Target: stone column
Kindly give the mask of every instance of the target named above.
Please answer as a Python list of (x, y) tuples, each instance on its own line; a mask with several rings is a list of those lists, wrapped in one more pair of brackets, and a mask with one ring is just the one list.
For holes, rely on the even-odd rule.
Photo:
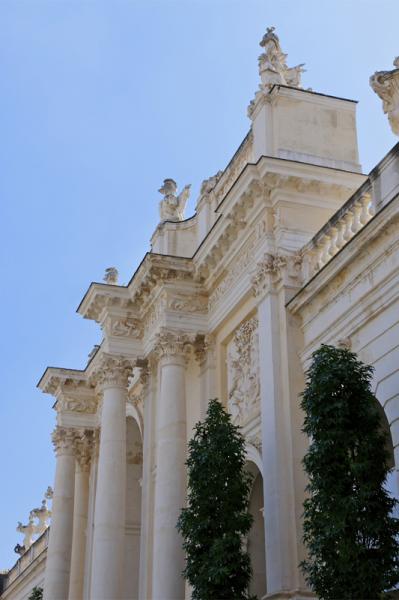
[(200, 413), (199, 417), (201, 421), (205, 419), (208, 406), (209, 400), (215, 398), (216, 394), (216, 364), (215, 341), (213, 337), (209, 335), (206, 335), (203, 340), (197, 343), (194, 350), (197, 362), (198, 362), (200, 370), (200, 392), (201, 400)]
[(152, 476), (151, 469), (153, 462), (153, 388), (152, 365), (150, 361), (150, 364), (146, 364), (141, 367), (140, 381), (141, 379), (144, 400), (143, 437), (143, 463), (142, 486), (141, 515), (140, 552), (139, 579), (139, 600), (145, 600), (151, 596), (149, 581), (149, 574), (151, 574), (150, 555), (150, 551), (151, 522), (152, 514), (151, 507), (153, 498), (152, 489)]
[(74, 433), (72, 429), (57, 427), (52, 436), (57, 458), (52, 509), (52, 518), (46, 564), (44, 588), (44, 600), (67, 600), (68, 595), (72, 537), (73, 515), (75, 461), (73, 447)]
[(105, 356), (97, 374), (97, 382), (103, 394), (101, 418), (101, 426), (94, 522), (91, 593), (91, 598), (98, 600), (119, 600), (124, 597), (125, 518), (126, 488), (126, 403), (128, 378), (131, 372), (131, 364), (122, 357)]
[[(302, 474), (300, 463), (296, 466), (297, 458), (302, 451), (301, 420), (298, 416), (299, 406), (298, 394), (303, 388), (303, 376), (298, 371), (299, 357), (296, 351), (285, 307), (289, 276), (288, 257), (266, 254), (264, 259), (259, 265), (252, 281), (255, 296), (258, 301), (260, 384), (261, 406), (265, 534), (267, 589), (268, 597), (278, 600), (285, 598), (301, 598), (305, 587), (298, 567), (302, 533), (300, 519), (305, 482), (295, 479), (294, 464)], [(292, 279), (296, 273), (292, 270)]]
[(93, 442), (93, 430), (79, 430), (75, 438), (75, 455), (76, 459), (75, 472), (75, 484), (74, 509), (70, 581), (69, 588), (69, 600), (83, 600), (84, 571), (86, 550), (89, 485), (90, 465)]
[(187, 353), (189, 349), (187, 336), (173, 332), (164, 332), (159, 335), (157, 349), (159, 360), (160, 386), (157, 400), (156, 431), (156, 469), (154, 523), (153, 581), (152, 596), (153, 600), (183, 600), (185, 595), (185, 583), (181, 573), (184, 567), (184, 555), (182, 547), (182, 538), (175, 527), (182, 507), (185, 505), (186, 493), (186, 473), (185, 469), (186, 451), (186, 410), (185, 387), (185, 370)]

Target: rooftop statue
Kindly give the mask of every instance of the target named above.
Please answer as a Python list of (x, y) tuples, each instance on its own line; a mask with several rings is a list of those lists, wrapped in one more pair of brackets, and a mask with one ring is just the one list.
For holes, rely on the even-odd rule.
[(112, 285), (117, 285), (118, 283), (118, 278), (119, 274), (117, 269), (114, 267), (110, 267), (105, 270), (105, 274), (103, 280), (106, 283)]
[(177, 197), (176, 195), (177, 189), (177, 183), (172, 179), (169, 178), (164, 180), (163, 186), (158, 191), (165, 196), (164, 197), (159, 204), (160, 216), (161, 222), (168, 221), (176, 221), (176, 222), (184, 220), (184, 212), (187, 201), (190, 194), (190, 189), (191, 185), (186, 185)]
[(274, 33), (275, 28), (269, 26), (259, 45), (265, 50), (259, 57), (259, 71), (263, 88), (270, 88), (276, 84), (280, 84), (295, 87), (301, 87), (301, 74), (304, 70), (302, 64), (289, 68), (286, 62), (287, 54), (282, 52), (278, 36)]
[(370, 78), (370, 85), (374, 91), (383, 101), (383, 110), (385, 114), (388, 114), (388, 119), (392, 130), (394, 134), (399, 135), (399, 55), (393, 62), (395, 69), (388, 71), (376, 71)]

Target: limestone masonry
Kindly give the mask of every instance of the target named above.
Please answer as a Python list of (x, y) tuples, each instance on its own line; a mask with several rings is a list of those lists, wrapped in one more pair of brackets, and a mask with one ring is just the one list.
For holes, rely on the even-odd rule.
[[(249, 106), (250, 130), (226, 168), (203, 182), (193, 218), (183, 218), (191, 187), (168, 178), (160, 189), (159, 221), (151, 240), (152, 246), (127, 286), (119, 285), (117, 268), (108, 268), (103, 283), (91, 283), (77, 311), (85, 318), (96, 321), (103, 331), (102, 343), (92, 351), (86, 369), (47, 368), (38, 387), (55, 398), (56, 426), (52, 437), (57, 459), (53, 493), (49, 489), (41, 508), (32, 512), (28, 525), (18, 525), (25, 538), (16, 551), (21, 555), (13, 568), (2, 575), (2, 600), (25, 600), (35, 585), (44, 586), (45, 600), (182, 600), (191, 596), (181, 576), (185, 558), (175, 524), (186, 497), (185, 451), (195, 422), (204, 417), (209, 398), (221, 399), (246, 437), (248, 468), (254, 475), (250, 507), (255, 520), (247, 541), (253, 568), (252, 592), (260, 598), (304, 600), (312, 596), (297, 565), (303, 557), (301, 517), (306, 482), (301, 463), (306, 447), (298, 398), (304, 387), (304, 375), (311, 353), (322, 343), (348, 346), (375, 369), (374, 388), (392, 444), (391, 459), (394, 470), (388, 483), (393, 494), (399, 492), (399, 143), (394, 147), (368, 175), (362, 174), (358, 156), (355, 102), (301, 88), (302, 65), (289, 67), (274, 28), (269, 28), (261, 41), (260, 86)], [(374, 91), (379, 95), (393, 131), (399, 135), (399, 58), (395, 59), (393, 70), (377, 72), (369, 80)], [(47, 500), (52, 497), (50, 529)]]

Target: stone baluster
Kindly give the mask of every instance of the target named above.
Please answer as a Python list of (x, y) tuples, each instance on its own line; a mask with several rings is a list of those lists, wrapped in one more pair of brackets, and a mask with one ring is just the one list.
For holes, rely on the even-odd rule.
[(159, 368), (160, 386), (156, 410), (156, 469), (153, 550), (153, 575), (152, 598), (156, 600), (182, 600), (185, 596), (185, 585), (182, 573), (184, 566), (184, 556), (181, 537), (176, 529), (176, 525), (181, 509), (185, 505), (186, 491), (186, 472), (185, 468), (186, 452), (186, 417), (185, 372), (189, 341), (186, 335), (171, 331), (164, 331), (158, 336), (156, 353), (159, 358)]
[(352, 225), (354, 216), (350, 209), (348, 210), (346, 214), (342, 218), (344, 222), (345, 226), (343, 237), (345, 243), (350, 240), (353, 234), (352, 231)]
[(336, 244), (336, 243), (338, 236), (338, 231), (337, 227), (331, 227), (329, 231), (330, 241), (330, 243), (328, 249), (329, 258), (327, 259), (329, 260), (338, 252), (338, 248)]
[(104, 356), (96, 375), (97, 384), (103, 395), (101, 418), (101, 427), (94, 523), (91, 589), (91, 598), (98, 600), (120, 599), (124, 597), (125, 521), (126, 487), (126, 404), (128, 379), (131, 373), (131, 364), (124, 357)]
[(360, 214), (362, 210), (362, 208), (361, 204), (359, 201), (355, 202), (352, 208), (353, 217), (353, 221), (351, 227), (351, 231), (354, 236), (362, 227), (360, 220)]
[(52, 436), (57, 458), (53, 501), (52, 506), (52, 518), (46, 564), (44, 588), (44, 600), (66, 600), (68, 596), (72, 538), (73, 516), (74, 488), (75, 462), (73, 447), (74, 433), (72, 429), (57, 427)]
[(76, 460), (75, 469), (75, 484), (73, 528), (69, 593), (69, 600), (82, 600), (83, 596), (84, 573), (86, 546), (88, 506), (90, 465), (93, 442), (93, 430), (79, 430), (76, 434), (74, 446)]

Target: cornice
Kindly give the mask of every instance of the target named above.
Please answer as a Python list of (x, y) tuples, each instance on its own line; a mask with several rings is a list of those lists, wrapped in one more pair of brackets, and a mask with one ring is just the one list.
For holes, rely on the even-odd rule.
[(161, 283), (168, 281), (188, 281), (193, 279), (193, 269), (192, 260), (188, 258), (178, 257), (151, 253), (147, 253), (142, 262), (127, 286), (111, 286), (106, 284), (92, 283), (76, 311), (84, 317), (100, 322), (108, 311), (120, 309), (130, 312), (133, 318), (140, 318), (144, 313), (154, 287)]

